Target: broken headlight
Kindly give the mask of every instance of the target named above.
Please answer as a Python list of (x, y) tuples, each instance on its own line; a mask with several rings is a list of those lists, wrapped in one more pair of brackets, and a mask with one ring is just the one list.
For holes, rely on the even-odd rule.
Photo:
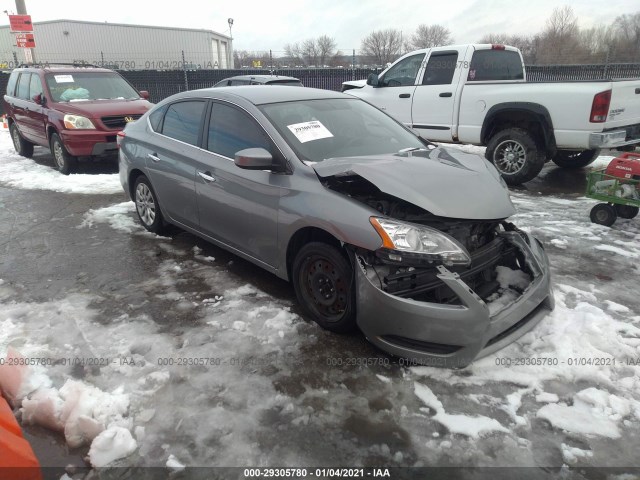
[(395, 264), (412, 265), (442, 264), (446, 266), (465, 265), (471, 264), (471, 257), (465, 248), (453, 238), (438, 230), (425, 226), (408, 223), (386, 218), (371, 217), (370, 222), (382, 239), (382, 245), (377, 254), (385, 260)]

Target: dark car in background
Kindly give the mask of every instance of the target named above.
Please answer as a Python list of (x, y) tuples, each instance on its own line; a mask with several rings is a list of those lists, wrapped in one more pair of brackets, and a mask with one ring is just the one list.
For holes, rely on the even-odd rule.
[(257, 85), (275, 85), (298, 86), (302, 87), (303, 85), (300, 80), (294, 77), (271, 75), (239, 75), (241, 76), (236, 76), (225, 79), (215, 84), (214, 87), (236, 86)]
[(162, 230), (166, 221), (204, 238), (291, 282), (304, 313), (326, 329), (343, 333), (358, 326), (372, 343), (388, 352), (430, 365), (460, 367), (509, 343), (531, 329), (554, 308), (548, 259), (539, 241), (505, 220), (516, 212), (505, 184), (494, 167), (478, 155), (428, 144), (390, 116), (362, 100), (341, 93), (305, 88), (254, 87), (207, 88), (170, 96), (119, 134), (121, 184), (134, 203), (142, 225), (154, 233)]
[(31, 157), (35, 145), (51, 148), (56, 167), (62, 174), (69, 174), (73, 169), (79, 157), (117, 157), (116, 134), (129, 122), (135, 121), (152, 106), (145, 91), (139, 92), (117, 72), (107, 69), (91, 67), (57, 66), (31, 66), (12, 70), (3, 100), (11, 135), (16, 152), (24, 157)]

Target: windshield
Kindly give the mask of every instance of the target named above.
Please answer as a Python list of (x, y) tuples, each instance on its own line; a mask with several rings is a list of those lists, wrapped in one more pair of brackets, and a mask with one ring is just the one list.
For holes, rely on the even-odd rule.
[(66, 102), (96, 100), (129, 99), (137, 99), (141, 96), (121, 76), (116, 73), (102, 72), (71, 72), (73, 73), (49, 74), (46, 75), (46, 82), (52, 98), (54, 102)]
[(403, 149), (424, 149), (425, 145), (414, 135), (381, 111), (361, 100), (344, 98), (299, 101), (262, 105), (260, 108), (301, 159), (306, 161), (319, 162), (329, 158), (363, 156), (396, 153)]

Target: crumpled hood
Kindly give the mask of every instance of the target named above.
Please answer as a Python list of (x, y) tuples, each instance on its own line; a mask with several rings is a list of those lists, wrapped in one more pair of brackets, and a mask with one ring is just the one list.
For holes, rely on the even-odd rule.
[(490, 220), (507, 218), (515, 213), (507, 188), (501, 184), (497, 170), (479, 155), (466, 153), (459, 150), (439, 147), (433, 150), (414, 152), (412, 156), (393, 154), (378, 155), (370, 157), (354, 157), (329, 159), (312, 165), (318, 176), (323, 177), (352, 173), (360, 176), (372, 183), (383, 192), (409, 202), (438, 216), (461, 219)]

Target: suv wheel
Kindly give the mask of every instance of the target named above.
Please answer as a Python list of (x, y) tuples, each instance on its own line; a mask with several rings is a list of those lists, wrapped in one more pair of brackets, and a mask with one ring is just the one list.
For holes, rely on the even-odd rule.
[(51, 137), (50, 141), (51, 151), (54, 157), (55, 165), (56, 169), (62, 174), (67, 175), (74, 169), (77, 161), (76, 157), (70, 155), (64, 146), (58, 134), (54, 133)]
[(15, 150), (18, 155), (29, 158), (33, 157), (34, 146), (32, 143), (24, 139), (20, 133), (15, 123), (11, 123), (10, 132)]
[(500, 131), (489, 140), (485, 155), (488, 160), (493, 163), (508, 185), (519, 185), (535, 178), (543, 167), (546, 159), (545, 153), (538, 145), (535, 139), (526, 130), (519, 128), (508, 128)]

